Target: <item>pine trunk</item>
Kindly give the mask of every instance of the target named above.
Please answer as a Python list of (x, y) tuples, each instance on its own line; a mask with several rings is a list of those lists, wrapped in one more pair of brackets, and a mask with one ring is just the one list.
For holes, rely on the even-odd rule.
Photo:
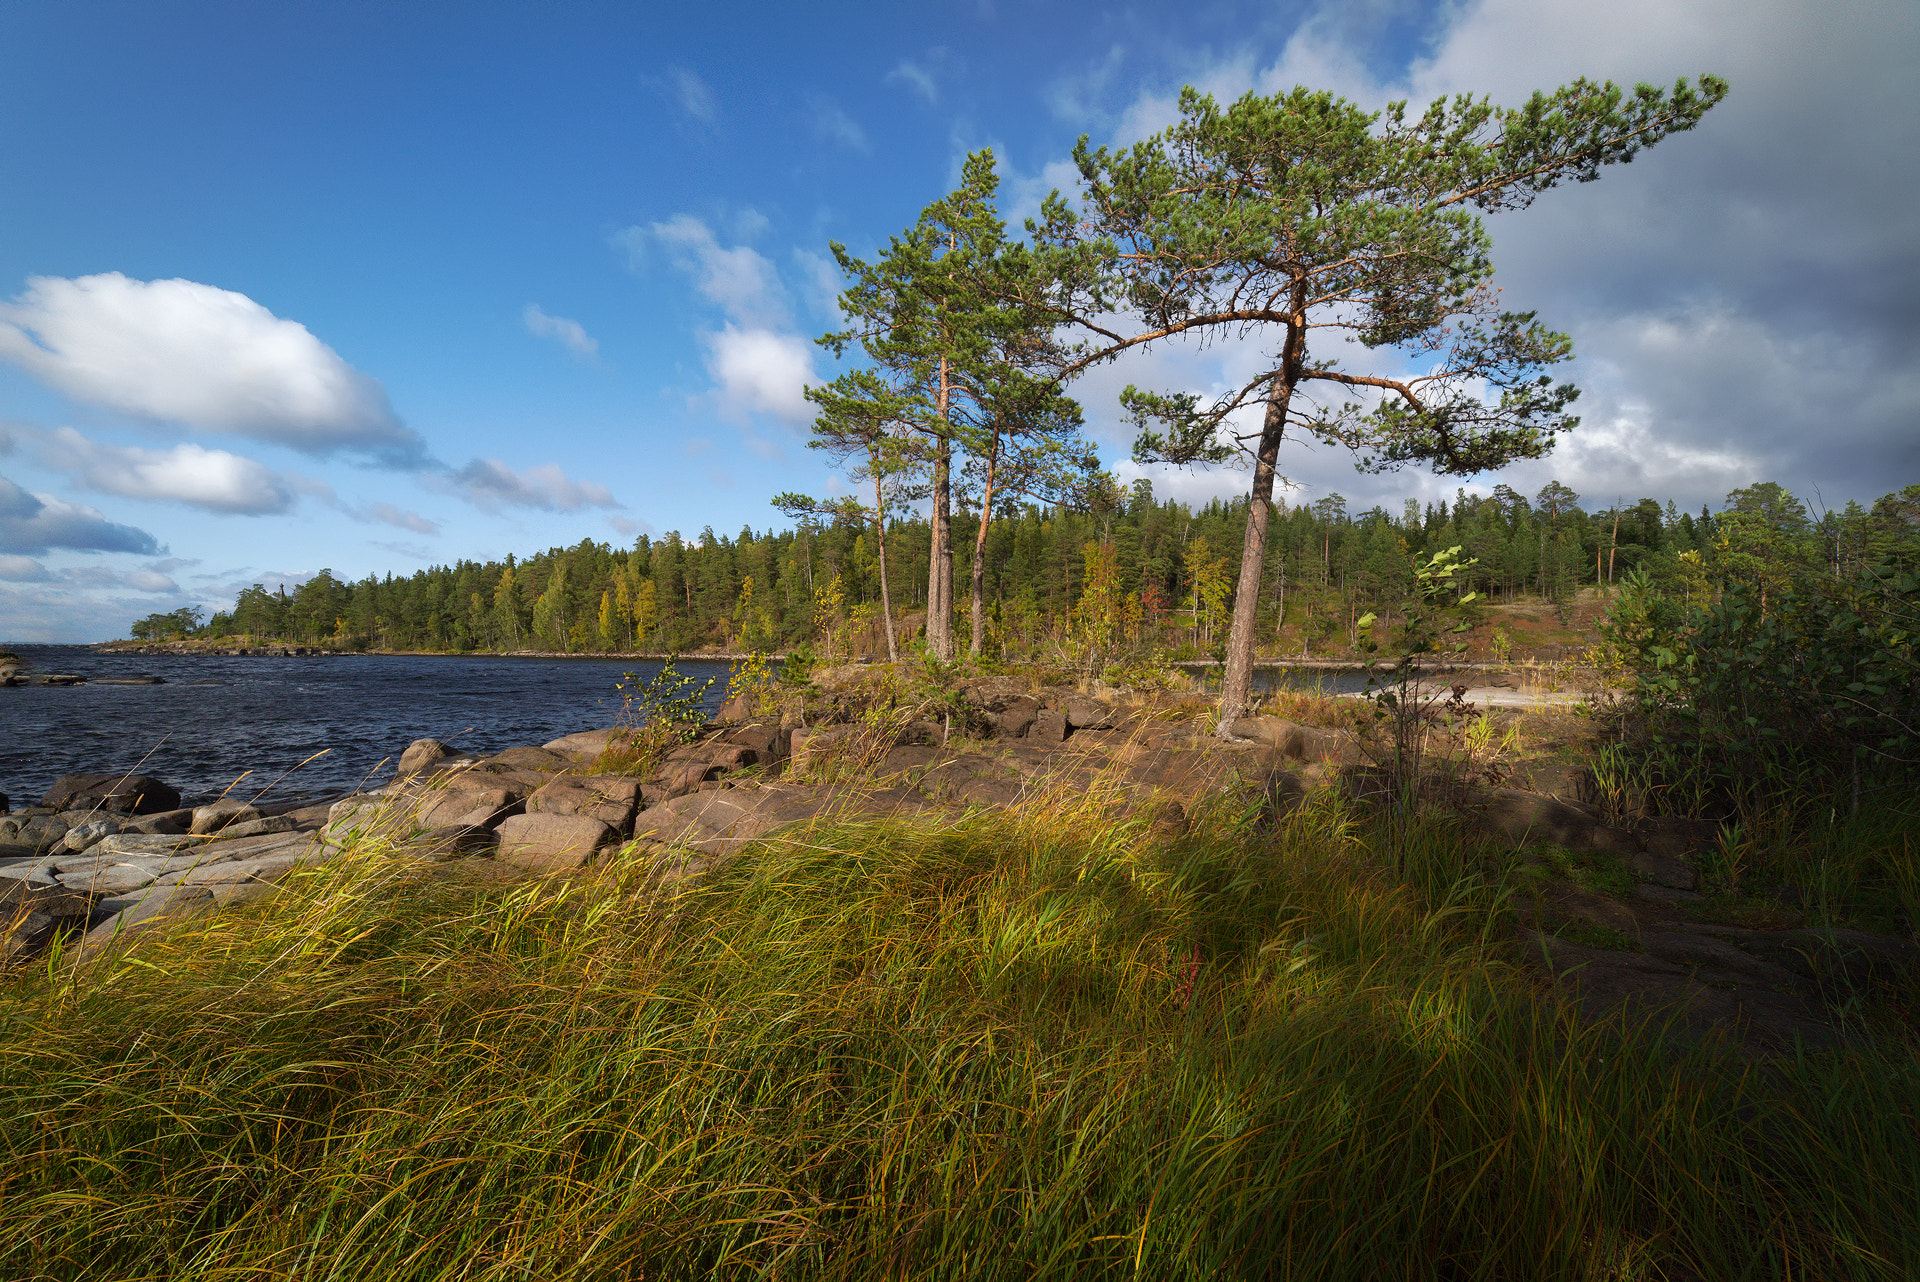
[(889, 662), (897, 665), (899, 659), (894, 629), (894, 616), (891, 604), (887, 563), (885, 498), (881, 481), (876, 471), (875, 482), (875, 518), (879, 576), (884, 631)]
[(1256, 460), (1226, 660), (1216, 734), (1228, 738), (1232, 723), (1243, 716), (1250, 702), (1252, 669), (1255, 655), (1255, 622), (1270, 521), (1278, 450), (1285, 431), (1288, 404), (1292, 389), (1287, 373), (1298, 361), (1290, 340), (1287, 366), (1273, 379)]

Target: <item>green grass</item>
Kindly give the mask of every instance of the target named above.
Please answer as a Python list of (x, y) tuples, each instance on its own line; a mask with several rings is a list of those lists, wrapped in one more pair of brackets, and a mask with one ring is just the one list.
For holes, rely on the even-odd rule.
[(1913, 1145), (1920, 1080), (1911, 1046), (1870, 1046), (1758, 1069), (1658, 1041), (1658, 1027), (1581, 1027), (1544, 1002), (1508, 937), (1500, 861), (1432, 828), (1390, 853), (1335, 810), (1311, 808), (1277, 823), (1224, 807), (1195, 815), (1195, 836), (1161, 843), (1099, 793), (953, 821), (819, 826), (766, 844), (696, 891), (663, 900), (633, 862), (592, 881), (492, 885), (423, 874), (371, 846), (297, 881), (273, 904), (190, 922), (114, 958), (11, 975), (0, 1011), (0, 1275), (12, 1279), (815, 1278), (1900, 1278), (1920, 1273), (1920, 1146)]

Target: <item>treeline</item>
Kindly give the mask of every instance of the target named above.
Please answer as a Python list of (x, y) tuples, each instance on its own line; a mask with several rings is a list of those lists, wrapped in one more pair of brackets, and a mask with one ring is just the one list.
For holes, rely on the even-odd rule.
[[(641, 537), (627, 550), (589, 541), (503, 562), (468, 562), (347, 583), (324, 569), (290, 592), (254, 585), (200, 627), (189, 610), (151, 616), (135, 625), (135, 636), (246, 637), (332, 647), (455, 651), (678, 652), (712, 648), (781, 650), (795, 645), (874, 646), (879, 610), (878, 569), (871, 522), (848, 517), (777, 531)], [(1566, 603), (1580, 586), (1611, 583), (1639, 568), (1675, 595), (1712, 596), (1732, 577), (1766, 586), (1806, 567), (1829, 566), (1836, 574), (1889, 556), (1920, 566), (1920, 486), (1817, 516), (1776, 483), (1734, 491), (1720, 512), (1685, 513), (1653, 499), (1589, 512), (1570, 488), (1554, 481), (1530, 499), (1502, 485), (1486, 498), (1458, 492), (1453, 502), (1351, 512), (1339, 494), (1278, 511), (1263, 571), (1261, 650), (1274, 655), (1346, 651), (1356, 618), (1369, 612), (1391, 619), (1410, 589), (1417, 560), (1456, 544), (1474, 561), (1462, 585), (1497, 601), (1527, 594)], [(986, 542), (987, 650), (1018, 656), (1068, 644), (1097, 612), (1104, 635), (1181, 652), (1210, 653), (1223, 642), (1247, 511), (1245, 499), (1198, 506), (1156, 500), (1147, 481), (1085, 511), (1026, 505), (991, 522)], [(922, 627), (931, 547), (927, 521), (903, 518), (887, 527), (897, 629)], [(972, 530), (978, 516), (961, 513), (956, 525)]]

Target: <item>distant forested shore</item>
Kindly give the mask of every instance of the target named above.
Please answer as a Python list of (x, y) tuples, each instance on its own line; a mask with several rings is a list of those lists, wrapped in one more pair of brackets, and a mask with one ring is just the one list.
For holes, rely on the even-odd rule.
[[(881, 651), (878, 563), (870, 520), (802, 519), (785, 531), (643, 535), (628, 549), (589, 540), (498, 562), (464, 562), (346, 582), (325, 569), (290, 591), (255, 584), (210, 619), (193, 607), (141, 619), (130, 632), (134, 641), (202, 640), (349, 650), (633, 655), (784, 650), (799, 645)], [(1530, 498), (1502, 484), (1484, 498), (1459, 491), (1453, 502), (1351, 511), (1340, 495), (1277, 510), (1264, 566), (1259, 637), (1265, 653), (1325, 657), (1351, 652), (1366, 614), (1393, 619), (1423, 558), (1456, 544), (1471, 561), (1458, 585), (1496, 603), (1528, 596), (1567, 610), (1580, 590), (1642, 573), (1670, 596), (1707, 601), (1731, 581), (1763, 584), (1823, 569), (1835, 575), (1890, 559), (1907, 569), (1920, 568), (1920, 483), (1862, 505), (1815, 513), (1778, 483), (1764, 483), (1731, 492), (1720, 511), (1687, 512), (1659, 500), (1588, 510), (1571, 488), (1554, 481)], [(1223, 643), (1248, 510), (1245, 498), (1194, 506), (1156, 499), (1147, 481), (1112, 487), (1081, 508), (1023, 504), (989, 520), (984, 540), (987, 655), (1042, 655), (1092, 631), (1183, 657), (1205, 657)], [(890, 520), (886, 547), (898, 634), (911, 636), (924, 622), (931, 539), (926, 519)], [(954, 524), (972, 529), (979, 518), (962, 509)]]

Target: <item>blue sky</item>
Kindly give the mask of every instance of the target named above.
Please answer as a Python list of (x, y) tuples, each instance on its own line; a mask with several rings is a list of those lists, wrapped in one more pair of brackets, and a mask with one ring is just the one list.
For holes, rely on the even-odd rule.
[[(1833, 506), (1920, 480), (1916, 125), (1905, 82), (1920, 59), (1920, 22), (1911, 3), (1464, 0), (1463, 4), (1163, 4), (1115, 7), (997, 2), (964, 5), (741, 5), (722, 12), (634, 5), (15, 3), (0, 15), (0, 640), (90, 640), (123, 634), (132, 618), (189, 603), (221, 609), (249, 582), (297, 582), (325, 565), (346, 578), (601, 539), (779, 524), (767, 497), (784, 489), (830, 492), (837, 481), (806, 451), (803, 383), (832, 373), (811, 340), (834, 324), (830, 239), (867, 254), (951, 186), (969, 149), (994, 147), (1015, 221), (1054, 186), (1070, 187), (1073, 139), (1124, 143), (1168, 124), (1183, 83), (1227, 96), (1312, 83), (1368, 103), (1470, 90), (1510, 102), (1583, 74), (1630, 82), (1720, 72), (1734, 93), (1703, 125), (1618, 170), (1491, 223), (1508, 297), (1575, 336), (1585, 424), (1551, 459), (1473, 481), (1531, 490), (1558, 476), (1595, 506), (1648, 494), (1697, 506), (1764, 478)], [(1157, 351), (1076, 385), (1107, 463), (1132, 477), (1114, 394), (1127, 382), (1210, 391), (1253, 365), (1257, 348)], [(1457, 482), (1412, 473), (1368, 478), (1324, 448), (1282, 460), (1305, 502), (1337, 489), (1356, 506), (1449, 496)], [(1158, 491), (1196, 499), (1243, 490), (1244, 473), (1153, 473)]]

